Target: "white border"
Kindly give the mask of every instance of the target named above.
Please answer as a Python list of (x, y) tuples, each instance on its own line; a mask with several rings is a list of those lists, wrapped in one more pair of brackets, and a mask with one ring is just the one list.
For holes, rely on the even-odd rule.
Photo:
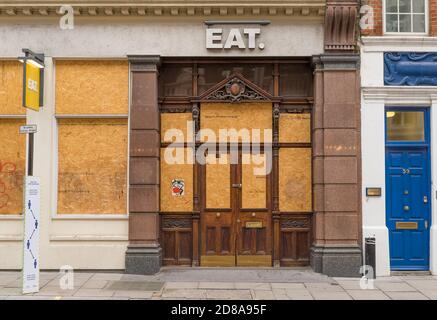
[[(388, 0), (382, 0), (383, 4), (382, 5), (382, 9), (383, 31), (383, 35), (398, 36), (402, 37), (415, 36), (424, 36), (429, 34), (429, 5), (428, 7), (429, 0), (425, 0), (425, 32), (386, 32), (386, 1)], [(410, 9), (413, 10), (413, 8)]]
[[(385, 107), (390, 106), (430, 107), (430, 117), (431, 139), (430, 145), (431, 161), (431, 197), (430, 202), (431, 208), (430, 243), (430, 270), (432, 274), (437, 274), (437, 211), (436, 200), (437, 184), (433, 182), (437, 180), (437, 87), (363, 87), (362, 92), (362, 164), (362, 177), (363, 183), (362, 187), (363, 207), (363, 237), (376, 236), (376, 258), (377, 262), (376, 271), (378, 276), (390, 276), (389, 241), (385, 218), (386, 214), (385, 201), (385, 130), (384, 115)], [(366, 187), (382, 187), (382, 198), (368, 198), (365, 194)], [(377, 181), (377, 185), (368, 185), (374, 181)]]

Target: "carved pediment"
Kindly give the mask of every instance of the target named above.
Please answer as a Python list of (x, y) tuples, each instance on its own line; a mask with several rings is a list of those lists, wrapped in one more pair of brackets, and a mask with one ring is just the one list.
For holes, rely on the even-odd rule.
[(235, 73), (230, 76), (202, 94), (199, 98), (200, 101), (208, 101), (213, 102), (217, 101), (226, 102), (259, 101), (272, 101), (273, 97), (267, 92), (253, 83), (243, 77), (241, 74)]

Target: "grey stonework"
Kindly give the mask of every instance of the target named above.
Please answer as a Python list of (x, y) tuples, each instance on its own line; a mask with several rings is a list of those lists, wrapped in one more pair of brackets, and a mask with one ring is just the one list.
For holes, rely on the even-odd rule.
[(160, 247), (156, 248), (144, 247), (136, 247), (129, 246), (126, 252), (125, 261), (125, 273), (130, 274), (153, 275), (159, 272), (162, 264), (162, 251)]
[(317, 247), (315, 246), (311, 248), (310, 257), (310, 262), (312, 269), (316, 272), (321, 273), (330, 277), (360, 277), (360, 268), (362, 265), (362, 253), (360, 248), (356, 246), (354, 247)]

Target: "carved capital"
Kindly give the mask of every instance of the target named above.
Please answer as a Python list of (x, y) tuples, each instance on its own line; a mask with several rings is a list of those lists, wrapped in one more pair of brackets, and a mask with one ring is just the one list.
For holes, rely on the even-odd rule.
[(327, 4), (325, 19), (325, 51), (355, 51), (356, 39), (355, 33), (358, 8), (358, 3), (355, 1), (328, 1)]

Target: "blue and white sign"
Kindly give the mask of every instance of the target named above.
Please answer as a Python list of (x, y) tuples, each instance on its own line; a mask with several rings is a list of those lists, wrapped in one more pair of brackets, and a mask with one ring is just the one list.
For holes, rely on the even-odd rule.
[(39, 177), (27, 176), (25, 180), (25, 189), (24, 204), (25, 208), (24, 213), (24, 238), (23, 245), (24, 249), (23, 270), (23, 294), (28, 293), (39, 292), (39, 244), (40, 212), (40, 182)]

